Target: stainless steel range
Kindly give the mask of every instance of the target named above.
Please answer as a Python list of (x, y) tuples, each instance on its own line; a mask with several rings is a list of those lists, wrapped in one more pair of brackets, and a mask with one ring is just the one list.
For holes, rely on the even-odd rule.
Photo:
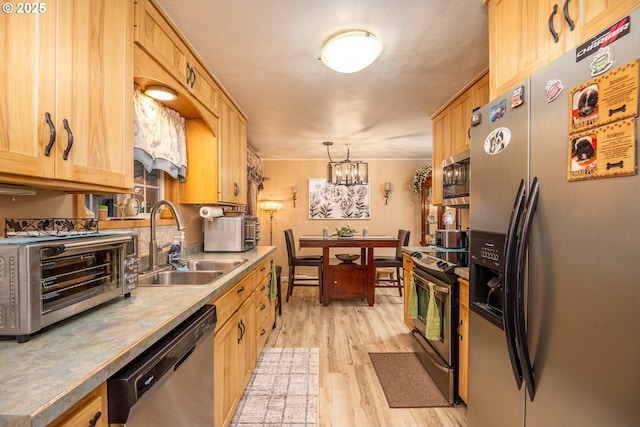
[(410, 254), (414, 264), (413, 276), (417, 297), (417, 317), (413, 320), (414, 328), (411, 333), (414, 340), (414, 349), (419, 359), (449, 402), (453, 404), (457, 399), (457, 375), (458, 345), (457, 334), (459, 293), (457, 277), (453, 272), (456, 266), (467, 266), (468, 252), (463, 250), (451, 251), (424, 248), (426, 249)]

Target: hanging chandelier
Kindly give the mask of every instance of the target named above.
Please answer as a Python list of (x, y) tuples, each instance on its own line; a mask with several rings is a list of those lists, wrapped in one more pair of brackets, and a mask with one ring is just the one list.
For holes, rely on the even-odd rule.
[(334, 162), (331, 158), (329, 147), (334, 143), (330, 141), (326, 141), (322, 143), (327, 147), (327, 151), (329, 159), (327, 180), (329, 184), (336, 185), (344, 185), (348, 186), (359, 185), (363, 185), (368, 183), (368, 165), (366, 162), (358, 161), (351, 161), (349, 158), (349, 148), (347, 145), (347, 158), (340, 162)]

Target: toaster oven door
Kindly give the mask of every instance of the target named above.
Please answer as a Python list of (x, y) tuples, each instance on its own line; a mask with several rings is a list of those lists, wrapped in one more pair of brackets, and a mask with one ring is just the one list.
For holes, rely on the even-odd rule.
[(40, 246), (32, 258), (35, 264), (31, 276), (31, 285), (38, 284), (41, 314), (44, 327), (123, 294), (125, 263), (126, 243), (97, 244), (93, 245), (62, 243)]

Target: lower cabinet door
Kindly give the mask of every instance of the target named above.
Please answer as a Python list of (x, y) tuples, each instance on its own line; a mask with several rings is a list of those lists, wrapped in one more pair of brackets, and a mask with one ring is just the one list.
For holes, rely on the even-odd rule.
[(214, 423), (215, 427), (221, 427), (229, 425), (232, 417), (239, 401), (238, 391), (238, 353), (239, 349), (238, 340), (240, 337), (240, 329), (238, 325), (238, 317), (236, 312), (217, 332), (214, 337)]

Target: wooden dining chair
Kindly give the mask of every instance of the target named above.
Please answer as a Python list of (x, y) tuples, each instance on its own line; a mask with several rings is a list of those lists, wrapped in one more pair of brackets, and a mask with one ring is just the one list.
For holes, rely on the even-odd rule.
[[(398, 233), (398, 238), (399, 242), (396, 251), (395, 256), (374, 256), (374, 264), (376, 271), (375, 286), (381, 288), (393, 288), (397, 287), (401, 297), (402, 295), (402, 287), (403, 287), (401, 270), (403, 266), (402, 249), (403, 246), (408, 246), (409, 243), (410, 231), (406, 230), (400, 229)], [(395, 277), (391, 274), (386, 278), (382, 278), (377, 272), (378, 268), (395, 268)]]
[[(286, 229), (284, 232), (288, 255), (289, 274), (288, 279), (288, 289), (286, 301), (288, 302), (289, 298), (292, 294), (294, 286), (317, 286), (319, 290), (320, 298), (322, 297), (322, 275), (323, 255), (312, 255), (296, 256), (295, 247), (295, 241), (292, 229)], [(318, 267), (318, 276), (314, 277), (296, 278), (295, 273), (296, 267), (304, 267), (303, 266)]]

